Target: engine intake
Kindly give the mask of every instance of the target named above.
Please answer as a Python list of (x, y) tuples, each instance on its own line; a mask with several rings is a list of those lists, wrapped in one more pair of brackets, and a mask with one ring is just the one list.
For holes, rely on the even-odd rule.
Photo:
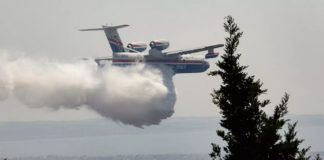
[(129, 43), (127, 46), (127, 48), (129, 48), (139, 52), (142, 52), (146, 50), (147, 46), (148, 45), (143, 42), (131, 42), (133, 43)]
[(150, 44), (149, 44), (152, 49), (156, 49), (161, 51), (168, 48), (169, 46), (169, 42), (166, 40), (153, 40), (155, 41), (151, 41)]

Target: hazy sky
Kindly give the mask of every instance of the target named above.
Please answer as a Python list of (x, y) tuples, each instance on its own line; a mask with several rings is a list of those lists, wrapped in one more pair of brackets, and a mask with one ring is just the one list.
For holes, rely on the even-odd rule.
[[(164, 38), (170, 41), (170, 50), (190, 48), (218, 43), (224, 43), (225, 34), (223, 28), (224, 17), (231, 14), (244, 32), (238, 51), (242, 53), (241, 64), (249, 65), (248, 71), (264, 82), (264, 88), (269, 89), (266, 97), (271, 99), (273, 103), (265, 110), (270, 111), (279, 101), (284, 92), (291, 94), (289, 108), (290, 114), (324, 114), (322, 101), (324, 86), (323, 64), (324, 50), (322, 46), (324, 34), (324, 10), (324, 1), (318, 0), (299, 1), (295, 0), (278, 1), (264, 1), (252, 0), (248, 1), (232, 0), (221, 1), (211, 0), (165, 0), (161, 1), (153, 0), (87, 0), (53, 0), (49, 1), (39, 0), (22, 1), (14, 0), (0, 0), (0, 53), (6, 51), (14, 56), (22, 53), (31, 57), (56, 59), (60, 61), (68, 61), (82, 57), (90, 57), (111, 55), (111, 51), (108, 45), (105, 35), (101, 32), (92, 32), (84, 33), (76, 30), (80, 28), (99, 27), (103, 24), (128, 24), (132, 26), (119, 31), (125, 44), (134, 41), (141, 41), (148, 42), (155, 39)], [(208, 77), (206, 73), (176, 75), (174, 79), (178, 94), (174, 116), (217, 116), (219, 111), (211, 102), (210, 94), (213, 88), (217, 88), (221, 82), (219, 78)], [(53, 120), (83, 119), (100, 117), (93, 112), (85, 109), (77, 110), (60, 110), (54, 112), (42, 109), (30, 109), (13, 100), (8, 100), (0, 103), (0, 121)], [(211, 63), (211, 70), (216, 68), (214, 59)]]

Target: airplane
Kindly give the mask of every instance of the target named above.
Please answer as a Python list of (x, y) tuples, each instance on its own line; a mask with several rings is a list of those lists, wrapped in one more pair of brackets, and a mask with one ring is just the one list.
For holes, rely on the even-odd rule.
[[(176, 51), (162, 51), (169, 47), (169, 41), (162, 39), (154, 40), (149, 43), (150, 49), (148, 52), (144, 52), (147, 48), (147, 44), (142, 42), (135, 42), (129, 43), (125, 48), (117, 30), (128, 26), (130, 25), (124, 25), (110, 26), (104, 25), (100, 28), (80, 29), (80, 31), (96, 31), (103, 30), (107, 38), (109, 43), (112, 50), (112, 57), (102, 57), (93, 59), (99, 66), (102, 65), (102, 61), (112, 61), (112, 65), (122, 66), (126, 66), (141, 63), (152, 65), (160, 65), (162, 64), (171, 67), (175, 74), (180, 73), (197, 73), (206, 71), (210, 65), (206, 59), (215, 58), (220, 54), (214, 51), (215, 48), (219, 48), (224, 46), (223, 44), (219, 44), (201, 47), (193, 49), (189, 49)], [(208, 51), (205, 55), (204, 59), (198, 59), (193, 57), (183, 56), (194, 53), (200, 52), (203, 51)]]

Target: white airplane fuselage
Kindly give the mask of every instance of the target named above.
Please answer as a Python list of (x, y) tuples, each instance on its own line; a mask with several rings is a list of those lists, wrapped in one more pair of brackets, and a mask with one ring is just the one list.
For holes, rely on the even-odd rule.
[(134, 65), (140, 63), (144, 63), (150, 65), (165, 65), (171, 67), (175, 74), (176, 73), (197, 73), (206, 71), (209, 67), (209, 63), (205, 60), (200, 59), (196, 58), (178, 56), (176, 57), (170, 57), (161, 55), (157, 56), (154, 56), (148, 53), (142, 52), (138, 53), (126, 52), (121, 52), (115, 54), (112, 60), (112, 64), (114, 65), (121, 66)]

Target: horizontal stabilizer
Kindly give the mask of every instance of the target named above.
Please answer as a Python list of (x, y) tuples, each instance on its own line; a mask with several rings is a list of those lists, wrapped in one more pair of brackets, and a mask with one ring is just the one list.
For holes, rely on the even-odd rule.
[(94, 28), (90, 29), (79, 29), (79, 31), (91, 31), (104, 30), (103, 28)]
[(127, 24), (123, 25), (111, 26), (107, 26), (103, 25), (102, 28), (97, 28), (83, 29), (78, 30), (80, 31), (96, 31), (100, 30), (113, 29), (117, 29), (127, 27), (130, 25), (125, 25)]

